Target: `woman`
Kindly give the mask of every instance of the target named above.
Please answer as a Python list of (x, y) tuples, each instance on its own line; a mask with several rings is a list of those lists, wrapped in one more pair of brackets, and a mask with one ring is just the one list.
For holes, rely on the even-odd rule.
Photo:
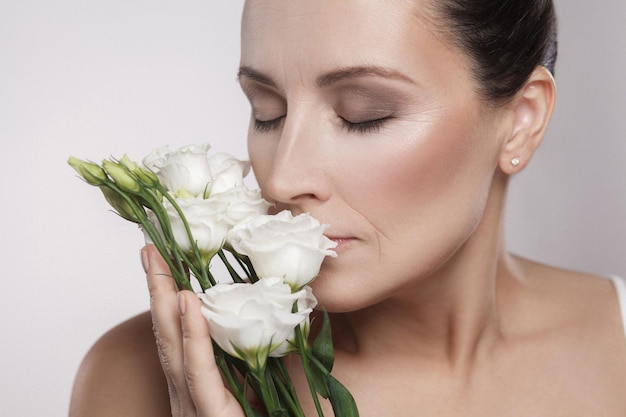
[[(242, 51), (239, 81), (253, 108), (248, 145), (254, 172), (265, 196), (280, 209), (309, 213), (330, 226), (328, 236), (337, 242), (338, 257), (326, 261), (313, 287), (318, 301), (332, 313), (336, 353), (335, 375), (353, 392), (362, 416), (626, 416), (626, 342), (620, 306), (612, 280), (552, 268), (508, 254), (501, 229), (508, 178), (524, 168), (541, 142), (555, 102), (555, 85), (551, 74), (556, 54), (555, 21), (551, 1), (443, 0), (383, 1), (283, 1), (256, 0), (246, 2), (242, 24)], [(71, 414), (75, 416), (242, 416), (242, 411), (223, 385), (213, 362), (209, 334), (194, 293), (177, 294), (164, 264), (151, 246), (141, 252), (150, 290), (152, 310), (117, 327), (102, 338), (87, 355), (76, 380)], [(297, 367), (292, 368), (296, 381), (303, 383)]]

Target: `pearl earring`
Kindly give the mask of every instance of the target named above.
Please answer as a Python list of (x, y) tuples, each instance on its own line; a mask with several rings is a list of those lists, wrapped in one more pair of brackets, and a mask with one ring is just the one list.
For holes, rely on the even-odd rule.
[(511, 164), (513, 167), (517, 167), (520, 163), (520, 161), (518, 157), (516, 157), (511, 160)]

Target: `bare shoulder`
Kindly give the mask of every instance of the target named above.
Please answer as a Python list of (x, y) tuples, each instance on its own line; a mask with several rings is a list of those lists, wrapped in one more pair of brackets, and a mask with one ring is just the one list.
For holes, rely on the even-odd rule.
[(89, 416), (93, 417), (116, 416), (170, 416), (170, 410), (166, 382), (160, 365), (149, 312), (134, 317), (120, 324), (103, 335), (92, 347), (82, 362), (75, 380), (70, 407), (70, 417)]
[(590, 359), (594, 357), (598, 359), (598, 367), (603, 362), (621, 375), (622, 380), (626, 383), (626, 336), (616, 289), (612, 281), (606, 277), (557, 268), (530, 261), (518, 259), (522, 264), (527, 303), (524, 310), (534, 317), (536, 323), (541, 323), (546, 334), (553, 334), (576, 347)]
[(524, 289), (525, 311), (532, 311), (548, 328), (575, 329), (580, 332), (585, 330), (597, 332), (605, 331), (607, 335), (612, 335), (614, 342), (621, 343), (626, 355), (626, 340), (623, 328), (620, 308), (615, 287), (611, 280), (605, 277), (554, 267), (520, 258), (514, 258), (520, 269), (521, 285)]
[[(519, 373), (518, 380), (524, 380), (530, 388), (538, 381), (549, 381), (554, 386), (559, 386), (559, 392), (568, 395), (554, 396), (555, 401), (573, 406), (580, 415), (626, 415), (626, 397), (622, 394), (626, 381), (626, 337), (616, 290), (611, 280), (605, 277), (556, 268), (515, 257), (515, 274), (519, 278), (512, 281), (509, 294), (502, 307), (506, 315), (506, 335), (514, 342)], [(523, 379), (520, 375), (526, 375), (528, 379)]]
[(555, 309), (555, 314), (559, 310), (572, 319), (585, 316), (587, 320), (599, 320), (610, 325), (618, 325), (621, 329), (621, 315), (616, 290), (611, 280), (605, 277), (559, 268), (554, 267), (526, 260), (520, 260), (524, 265), (526, 285), (537, 297), (550, 299), (549, 305)]

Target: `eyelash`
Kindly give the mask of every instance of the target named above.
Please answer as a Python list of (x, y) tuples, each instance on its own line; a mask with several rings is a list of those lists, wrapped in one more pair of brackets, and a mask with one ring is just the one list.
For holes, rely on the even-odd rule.
[(254, 120), (255, 126), (255, 130), (259, 131), (260, 132), (268, 132), (275, 129), (280, 126), (280, 125), (285, 117), (286, 116), (281, 116), (274, 119), (265, 121), (260, 120), (256, 119)]
[[(353, 132), (362, 133), (371, 133), (378, 132), (384, 123), (391, 118), (390, 116), (361, 122), (352, 122), (340, 117), (343, 127), (347, 129), (348, 132), (355, 133)], [(256, 119), (254, 121), (254, 126), (255, 130), (265, 133), (278, 128), (286, 116), (281, 116), (274, 119), (265, 121)]]
[(341, 119), (343, 125), (347, 130), (348, 132), (369, 133), (374, 133), (379, 131), (383, 124), (391, 118), (390, 116), (377, 119), (354, 123), (342, 118)]

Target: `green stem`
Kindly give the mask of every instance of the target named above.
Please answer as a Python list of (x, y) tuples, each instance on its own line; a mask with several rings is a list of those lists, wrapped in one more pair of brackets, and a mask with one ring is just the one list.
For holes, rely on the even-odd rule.
[(282, 381), (277, 378), (273, 375), (275, 384), (282, 395), (281, 397), (287, 405), (292, 412), (295, 417), (305, 417), (302, 409), (300, 408), (298, 403), (294, 401), (289, 391)]
[(236, 271), (232, 266), (228, 260), (223, 250), (219, 250), (218, 255), (227, 269), (231, 277), (235, 283), (242, 283), (244, 282)]
[(312, 363), (321, 371), (323, 375), (327, 377), (332, 373), (328, 371), (328, 370), (317, 358), (310, 349), (307, 349), (307, 356), (310, 362)]
[[(172, 259), (177, 265), (175, 269), (179, 271), (184, 276), (184, 280), (188, 282), (187, 274), (185, 264), (195, 274), (195, 270), (194, 266), (186, 257), (176, 242), (174, 237), (169, 218), (166, 211), (162, 205), (160, 199), (149, 189), (145, 189), (139, 196), (145, 201), (147, 208), (151, 210), (155, 214), (160, 225), (165, 239), (165, 245), (167, 248), (167, 257)], [(191, 285), (185, 285), (185, 289), (191, 289)], [(161, 235), (157, 229), (156, 231), (160, 239)], [(166, 255), (162, 254), (165, 259)], [(147, 222), (151, 223), (147, 218)]]
[(254, 270), (249, 268), (248, 264), (244, 263), (242, 259), (247, 258), (247, 257), (238, 253), (232, 249), (230, 249), (224, 246), (224, 250), (229, 252), (237, 262), (239, 266), (244, 272), (247, 277), (251, 279), (253, 275), (256, 276), (256, 274), (254, 274)]
[[(205, 272), (207, 275), (208, 279), (211, 284), (210, 286), (214, 286), (217, 285), (217, 281), (214, 277), (213, 275), (208, 268), (207, 268)], [(203, 290), (204, 290), (209, 287), (204, 287)]]
[(274, 360), (268, 361), (271, 367), (271, 373), (277, 387), (282, 395), (281, 398), (285, 401), (296, 417), (305, 417), (304, 412), (301, 407), (294, 387), (291, 379), (285, 368), (283, 360), (278, 359)]
[[(107, 182), (105, 185), (123, 198), (133, 211), (133, 213), (137, 218), (150, 237), (170, 269), (172, 275), (176, 282), (178, 287), (193, 290), (186, 276), (183, 265), (178, 261), (176, 266), (172, 261), (171, 253), (167, 250), (167, 246), (163, 241), (159, 232), (147, 217), (144, 209), (140, 207), (136, 200), (123, 191), (113, 182)], [(176, 256), (174, 258), (179, 260)]]
[(166, 262), (179, 289), (185, 289), (192, 290), (192, 288), (183, 266), (179, 264), (175, 265), (172, 260), (172, 256), (170, 251), (164, 243), (159, 232), (149, 220), (141, 221), (142, 226), (149, 236), (164, 260)]
[(186, 265), (197, 280), (203, 290), (211, 286), (210, 280), (206, 278), (206, 274), (202, 272), (204, 269), (191, 259), (189, 257), (178, 245), (174, 236), (169, 217), (167, 213), (156, 196), (151, 195), (151, 202), (148, 207), (154, 212), (160, 225), (166, 240), (172, 258), (174, 258), (180, 267), (184, 270), (184, 266)]
[(178, 290), (182, 289), (193, 290), (188, 278), (185, 268), (180, 259), (173, 251), (170, 244), (164, 242), (159, 232), (149, 220), (142, 221), (142, 225), (150, 237), (157, 249), (168, 266), (173, 277), (177, 284)]
[(211, 286), (216, 285), (215, 280), (207, 274), (207, 268), (202, 265), (203, 258), (195, 240), (191, 232), (191, 229), (180, 207), (175, 200), (161, 184), (156, 185), (158, 191), (170, 202), (180, 217), (183, 224), (192, 248), (193, 255), (202, 266), (197, 268), (199, 273), (196, 277), (202, 284), (208, 282)]
[(296, 343), (299, 351), (299, 355), (302, 363), (309, 388), (319, 417), (323, 417), (324, 415), (319, 400), (313, 379), (311, 373), (311, 369), (308, 360), (308, 353), (309, 349), (306, 341), (299, 326), (297, 326), (295, 330), (296, 339)]
[(215, 343), (213, 345), (217, 364), (228, 383), (234, 396), (242, 407), (246, 416), (249, 417), (255, 417), (258, 415), (251, 406), (245, 395), (245, 392), (236, 377), (234, 376), (232, 366), (223, 350)]
[(282, 409), (278, 394), (275, 387), (271, 372), (269, 372), (267, 367), (264, 366), (259, 369), (252, 369), (252, 373), (259, 383), (261, 394), (262, 403), (264, 404), (269, 416), (276, 415), (277, 412)]
[(249, 257), (245, 256), (245, 257), (238, 254), (236, 254), (236, 256), (240, 262), (243, 262), (246, 266), (248, 273), (248, 275), (252, 283), (256, 283), (259, 279), (249, 258)]

